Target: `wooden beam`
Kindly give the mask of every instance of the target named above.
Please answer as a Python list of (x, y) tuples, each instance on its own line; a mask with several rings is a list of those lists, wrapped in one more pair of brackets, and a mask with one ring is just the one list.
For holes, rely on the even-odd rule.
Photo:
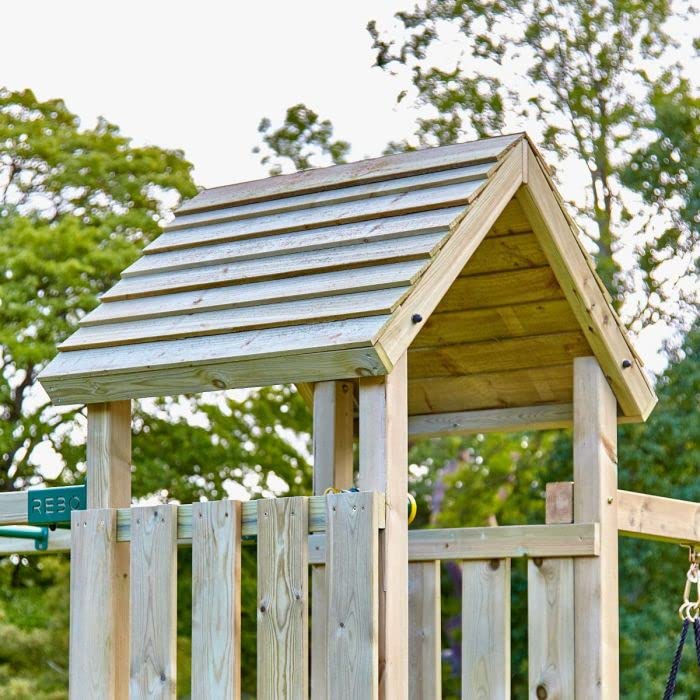
[(691, 502), (651, 495), (620, 490), (618, 494), (618, 526), (620, 534), (647, 539), (675, 543), (700, 544), (700, 503)]
[(408, 431), (410, 439), (420, 439), (453, 435), (467, 435), (477, 433), (504, 432), (513, 432), (529, 430), (544, 430), (570, 427), (573, 419), (573, 405), (569, 403), (561, 404), (519, 407), (418, 415), (410, 416), (408, 422)]
[(616, 399), (596, 358), (577, 358), (574, 362), (574, 522), (600, 522), (601, 551), (598, 559), (578, 559), (574, 564), (575, 584), (575, 605), (576, 697), (604, 700), (616, 700), (619, 696), (619, 636), (618, 579), (617, 469)]
[[(516, 558), (587, 557), (598, 557), (600, 549), (599, 528), (596, 523), (578, 523), (572, 524), (534, 525), (411, 530), (408, 536), (408, 557), (410, 562), (444, 560), (472, 560)], [(309, 563), (322, 563), (325, 559), (325, 538), (321, 532), (309, 537)]]
[(398, 358), (392, 371), (383, 378), (360, 378), (359, 383), (359, 485), (362, 490), (384, 493), (386, 500), (386, 524), (379, 540), (380, 562), (379, 639), (380, 699), (407, 698), (408, 690), (408, 563), (407, 484), (408, 466), (407, 443), (407, 361), (404, 353)]
[[(84, 618), (95, 615), (94, 610), (77, 601), (71, 614), (70, 641), (70, 663), (91, 664), (94, 653), (96, 667), (105, 660), (101, 650), (104, 644), (110, 651), (110, 670), (102, 670), (113, 682), (112, 697), (120, 698), (128, 696), (129, 662), (129, 622), (130, 618), (129, 583), (130, 578), (129, 545), (117, 543), (117, 537), (111, 537), (107, 543), (111, 550), (104, 558), (110, 564), (104, 568), (98, 559), (90, 560), (72, 570), (71, 577), (77, 588), (87, 583), (79, 579), (92, 578), (101, 581), (109, 593), (109, 600), (104, 603), (113, 610), (113, 614), (106, 614), (103, 625), (87, 647), (80, 631), (89, 624)], [(109, 403), (93, 404), (88, 407), (87, 434), (87, 505), (89, 509), (129, 508), (131, 500), (131, 404), (129, 400)], [(86, 657), (78, 663), (78, 657)]]
[(528, 181), (519, 191), (517, 196), (569, 302), (594, 353), (613, 388), (617, 399), (625, 415), (645, 420), (653, 408), (657, 400), (643, 367), (610, 303), (602, 283), (596, 274), (594, 265), (578, 239), (576, 227), (565, 211), (564, 205), (538, 155), (531, 147), (528, 151)]
[[(353, 486), (354, 394), (352, 381), (317, 382), (313, 387), (312, 395), (313, 409), (313, 494), (320, 496), (330, 487), (348, 489)], [(326, 572), (324, 566), (313, 566), (311, 572), (312, 597), (311, 602), (311, 696), (322, 698), (326, 692), (327, 682), (326, 650), (329, 646), (327, 636), (327, 611), (328, 606)]]

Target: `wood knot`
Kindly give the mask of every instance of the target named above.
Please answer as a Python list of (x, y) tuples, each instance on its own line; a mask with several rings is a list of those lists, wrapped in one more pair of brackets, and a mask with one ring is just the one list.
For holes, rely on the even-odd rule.
[(548, 697), (548, 693), (546, 687), (542, 684), (541, 684), (537, 686), (536, 691), (536, 697), (540, 700), (544, 700)]

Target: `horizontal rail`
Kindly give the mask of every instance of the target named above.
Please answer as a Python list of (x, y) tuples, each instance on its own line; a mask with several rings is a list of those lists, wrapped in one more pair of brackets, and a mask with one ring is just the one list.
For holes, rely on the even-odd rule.
[(618, 490), (618, 527), (620, 534), (645, 539), (682, 544), (700, 544), (700, 503), (686, 501), (645, 494)]
[[(19, 524), (26, 524), (28, 520), (27, 492), (0, 494), (0, 525)], [(309, 532), (325, 532), (326, 525), (325, 496), (310, 496), (309, 501)], [(257, 501), (251, 500), (242, 503), (242, 537), (255, 536), (257, 532)], [(192, 527), (192, 504), (178, 505), (177, 522), (177, 536), (179, 541), (186, 541), (191, 540)], [(117, 541), (130, 541), (130, 508), (120, 508), (117, 515)], [(383, 496), (380, 501), (378, 516), (379, 528), (384, 529), (385, 515)], [(6, 551), (3, 546), (0, 552)]]
[[(534, 525), (414, 530), (409, 531), (409, 561), (454, 560), (476, 560), (526, 557), (530, 558), (581, 557), (599, 556), (599, 525), (592, 524)], [(322, 564), (325, 560), (325, 535), (315, 534), (310, 537), (309, 563)]]

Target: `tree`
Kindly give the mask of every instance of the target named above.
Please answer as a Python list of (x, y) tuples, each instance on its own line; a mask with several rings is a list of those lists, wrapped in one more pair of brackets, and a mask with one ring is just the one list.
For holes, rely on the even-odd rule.
[[(524, 3), (510, 0), (428, 0), (409, 11), (396, 13), (397, 31), (382, 31), (374, 21), (368, 24), (379, 68), (401, 74), (411, 86), (402, 88), (398, 100), (411, 99), (420, 110), (416, 134), (419, 145), (447, 144), (469, 135), (484, 136), (526, 127), (542, 130), (541, 144), (558, 166), (573, 161), (587, 174), (587, 200), (571, 202), (586, 232), (597, 248), (598, 270), (615, 301), (638, 331), (644, 323), (661, 319), (692, 320), (693, 308), (678, 304), (676, 285), (693, 291), (685, 301), (697, 304), (696, 273), (698, 242), (697, 184), (700, 143), (697, 122), (698, 105), (689, 76), (698, 73), (676, 62), (679, 48), (690, 51), (689, 42), (681, 46), (669, 24), (693, 17), (694, 7), (685, 1), (641, 3), (615, 0), (534, 0)], [(402, 143), (393, 143), (390, 150), (401, 148)]]
[[(328, 119), (321, 120), (317, 113), (303, 104), (297, 104), (287, 109), (283, 125), (273, 130), (269, 117), (262, 118), (258, 127), (266, 152), (260, 160), (262, 165), (269, 166), (270, 176), (282, 173), (288, 160), (295, 170), (307, 169), (318, 164), (343, 164), (350, 150), (350, 143), (340, 140), (333, 140), (333, 125)], [(261, 153), (263, 149), (260, 145), (253, 147), (253, 153)]]
[[(97, 304), (97, 296), (115, 283), (119, 274), (160, 231), (160, 226), (180, 197), (195, 194), (190, 165), (179, 151), (167, 151), (154, 146), (136, 147), (111, 124), (101, 119), (94, 129), (84, 129), (61, 100), (38, 101), (31, 91), (0, 91), (0, 252), (4, 265), (0, 288), (0, 355), (3, 370), (0, 385), (0, 490), (11, 490), (42, 481), (54, 484), (79, 482), (85, 469), (84, 408), (54, 409), (36, 383), (36, 375), (55, 352), (55, 346), (75, 329), (78, 320)], [(300, 396), (291, 387), (271, 387), (249, 392), (240, 391), (135, 402), (133, 433), (133, 495), (185, 502), (222, 497), (230, 490), (253, 496), (304, 492), (310, 485), (309, 449), (310, 415)], [(0, 684), (2, 697), (50, 700), (66, 697), (68, 564), (67, 556), (0, 558)], [(178, 644), (181, 669), (189, 667), (189, 551), (180, 552), (180, 624)], [(255, 593), (254, 578), (246, 577), (243, 593), (245, 603), (243, 653), (247, 668), (254, 668)], [(254, 551), (245, 548), (244, 570), (255, 570)], [(255, 673), (244, 675), (244, 689), (255, 688)], [(179, 682), (184, 695), (187, 691), (187, 674), (181, 673)]]

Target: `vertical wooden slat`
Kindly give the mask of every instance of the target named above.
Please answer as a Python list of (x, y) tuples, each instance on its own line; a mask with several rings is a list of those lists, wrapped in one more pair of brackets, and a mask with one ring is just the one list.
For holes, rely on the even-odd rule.
[(143, 698), (176, 698), (176, 641), (177, 505), (157, 505), (132, 508), (131, 514), (131, 636), (130, 693), (131, 700), (139, 700)]
[(225, 500), (214, 502), (193, 503), (192, 511), (192, 698), (221, 698), (227, 700), (238, 700), (240, 694), (241, 658), (240, 654), (241, 538), (240, 534), (241, 502)]
[(485, 561), (464, 561), (462, 572), (462, 700), (510, 700), (510, 559)]
[(435, 700), (442, 697), (441, 671), (441, 615), (440, 592), (440, 561), (409, 562), (409, 700)]
[[(315, 383), (313, 397), (313, 495), (322, 495), (326, 489), (333, 486), (340, 489), (350, 489), (353, 484), (353, 456), (354, 418), (353, 385), (351, 381), (332, 381)], [(327, 602), (325, 565), (313, 565), (311, 571), (311, 698), (324, 698), (327, 683), (326, 666)]]
[(258, 502), (258, 532), (257, 539), (258, 567), (257, 664), (258, 700), (308, 700), (308, 499), (300, 497), (264, 500)]
[(384, 377), (360, 378), (359, 383), (359, 475), (358, 484), (361, 490), (384, 493), (386, 497), (386, 524), (379, 537), (380, 577), (379, 622), (379, 666), (380, 678), (379, 697), (385, 700), (408, 697), (408, 592), (407, 455), (407, 362), (405, 353), (396, 363), (391, 372)]
[[(131, 503), (131, 402), (127, 400), (104, 403), (89, 404), (87, 410), (87, 508), (96, 509), (129, 507)], [(129, 544), (112, 541), (113, 579), (109, 587), (111, 601), (108, 605), (114, 609), (114, 615), (106, 618), (103, 624), (112, 625), (112, 629), (104, 631), (112, 641), (110, 648), (112, 669), (109, 674), (113, 681), (112, 695), (106, 697), (126, 698), (128, 694), (129, 666)], [(90, 655), (103, 653), (94, 646), (79, 651), (73, 650), (71, 645), (70, 663), (89, 663)], [(74, 685), (81, 683), (76, 675)], [(81, 661), (76, 657), (78, 653), (84, 657)], [(85, 570), (85, 576), (90, 577), (89, 571)]]
[(96, 698), (112, 699), (122, 697), (115, 694), (116, 682), (115, 675), (119, 668), (114, 661), (115, 634), (119, 630), (120, 621), (117, 616), (115, 588), (117, 584), (116, 537), (116, 509), (95, 509), (83, 511), (74, 511), (71, 515), (70, 619), (70, 648), (69, 687), (71, 700), (92, 700)]
[(378, 696), (379, 679), (378, 660), (378, 522), (376, 493), (352, 493), (329, 496), (327, 502), (327, 523), (326, 549), (328, 598), (327, 639), (327, 689), (324, 697), (335, 700), (375, 700)]
[[(575, 627), (574, 606), (574, 563), (572, 557), (528, 560), (528, 647), (529, 697), (535, 700), (572, 700), (574, 696), (575, 675), (574, 631)], [(547, 483), (546, 524), (573, 523), (573, 482)]]
[(576, 522), (600, 522), (600, 557), (580, 558), (574, 563), (576, 625), (575, 629), (576, 681), (576, 696), (593, 700), (619, 698), (618, 544), (617, 517), (617, 406), (615, 397), (596, 359), (592, 357), (574, 359), (574, 518)]

